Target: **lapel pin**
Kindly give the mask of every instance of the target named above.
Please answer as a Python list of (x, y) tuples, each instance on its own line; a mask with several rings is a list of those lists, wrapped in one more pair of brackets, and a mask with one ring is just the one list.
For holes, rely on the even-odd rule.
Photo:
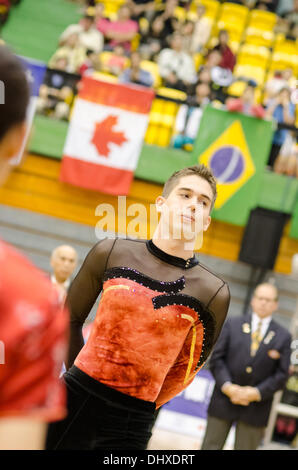
[(249, 323), (244, 323), (242, 326), (242, 331), (245, 333), (249, 334), (251, 332), (250, 325)]
[(269, 344), (269, 343), (275, 335), (275, 332), (273, 331), (269, 331), (269, 332), (265, 338), (264, 340), (264, 344), (267, 344), (265, 345)]

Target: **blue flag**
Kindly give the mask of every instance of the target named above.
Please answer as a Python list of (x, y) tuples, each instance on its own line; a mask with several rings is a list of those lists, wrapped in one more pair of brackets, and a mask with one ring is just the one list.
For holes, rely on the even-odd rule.
[(32, 96), (38, 96), (40, 87), (43, 82), (47, 66), (43, 63), (30, 58), (19, 56), (26, 70), (28, 79), (31, 87), (31, 92)]

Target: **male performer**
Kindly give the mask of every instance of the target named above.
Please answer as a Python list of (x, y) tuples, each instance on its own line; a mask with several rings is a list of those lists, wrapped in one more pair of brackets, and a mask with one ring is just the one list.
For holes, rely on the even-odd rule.
[(268, 420), (274, 393), (285, 386), (290, 365), (291, 343), (291, 337), (288, 331), (271, 318), (278, 307), (278, 290), (273, 284), (264, 283), (257, 286), (251, 301), (252, 315), (233, 317), (226, 322), (210, 360), (210, 369), (215, 379), (215, 386), (208, 410), (208, 420), (206, 433), (202, 445), (202, 450), (219, 450), (223, 448), (227, 436), (233, 422), (236, 422), (235, 450), (255, 450), (260, 444)]
[[(68, 370), (64, 376), (68, 389), (68, 406), (69, 414), (66, 420), (50, 426), (47, 443), (49, 449), (145, 449), (148, 442), (155, 409), (167, 402), (189, 385), (206, 360), (219, 334), (227, 313), (229, 302), (229, 289), (225, 282), (202, 265), (194, 255), (194, 245), (202, 224), (202, 230), (207, 230), (211, 220), (210, 213), (216, 198), (216, 182), (210, 170), (201, 164), (178, 171), (165, 183), (163, 194), (156, 199), (157, 208), (162, 215), (152, 240), (106, 239), (100, 242), (90, 251), (70, 288), (67, 301), (71, 311), (71, 337)], [(99, 307), (88, 341), (84, 347), (82, 335), (82, 326), (101, 290), (102, 295)], [(182, 226), (180, 237), (177, 229)]]
[[(17, 251), (0, 240), (0, 449), (42, 449), (44, 445), (47, 422), (56, 419), (62, 419), (65, 415), (65, 388), (58, 379), (66, 349), (65, 331), (67, 326), (66, 312), (59, 307), (57, 294), (49, 280)], [(29, 89), (25, 73), (18, 59), (10, 53), (6, 47), (0, 45), (0, 86), (4, 96), (0, 97), (0, 183), (4, 182), (11, 169), (10, 160), (19, 153), (25, 134), (25, 125), (26, 111), (29, 99)]]

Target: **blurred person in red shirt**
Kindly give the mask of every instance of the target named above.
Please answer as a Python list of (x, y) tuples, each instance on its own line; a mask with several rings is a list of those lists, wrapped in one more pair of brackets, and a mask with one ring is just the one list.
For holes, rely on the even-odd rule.
[(119, 9), (117, 13), (117, 19), (113, 21), (101, 23), (102, 24), (97, 23), (97, 27), (104, 36), (107, 43), (104, 48), (106, 50), (113, 50), (115, 46), (121, 44), (124, 48), (128, 54), (131, 50), (131, 43), (134, 38), (138, 32), (139, 26), (137, 22), (131, 19), (131, 10), (129, 6), (124, 3)]
[[(66, 348), (66, 326), (68, 322), (68, 316), (60, 304), (56, 290), (44, 274), (32, 265), (22, 254), (6, 243), (0, 240), (0, 391), (0, 450), (27, 449), (44, 449), (47, 422), (60, 419), (66, 415), (65, 390), (58, 378), (62, 365)], [(0, 46), (0, 120), (0, 184), (4, 183), (12, 168), (10, 160), (20, 152), (26, 133), (26, 113), (30, 94), (25, 72), (19, 60), (4, 46)]]
[(248, 115), (256, 117), (262, 119), (265, 117), (265, 110), (262, 106), (255, 103), (255, 86), (251, 84), (248, 84), (245, 89), (241, 97), (237, 98), (227, 98), (226, 104), (228, 111), (235, 112), (239, 112)]
[(229, 46), (228, 47), (229, 36), (228, 32), (226, 30), (222, 30), (219, 32), (218, 45), (214, 47), (214, 50), (218, 50), (221, 52), (222, 56), (221, 62), (219, 64), (220, 67), (233, 71), (236, 62), (236, 58)]

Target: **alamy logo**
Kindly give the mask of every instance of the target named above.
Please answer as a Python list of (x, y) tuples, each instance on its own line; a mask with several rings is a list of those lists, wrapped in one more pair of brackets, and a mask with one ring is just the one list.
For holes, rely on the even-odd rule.
[(0, 79), (0, 104), (5, 104), (5, 88), (4, 81), (3, 83)]
[(0, 365), (3, 364), (5, 364), (5, 346), (3, 342), (1, 340), (0, 343)]

